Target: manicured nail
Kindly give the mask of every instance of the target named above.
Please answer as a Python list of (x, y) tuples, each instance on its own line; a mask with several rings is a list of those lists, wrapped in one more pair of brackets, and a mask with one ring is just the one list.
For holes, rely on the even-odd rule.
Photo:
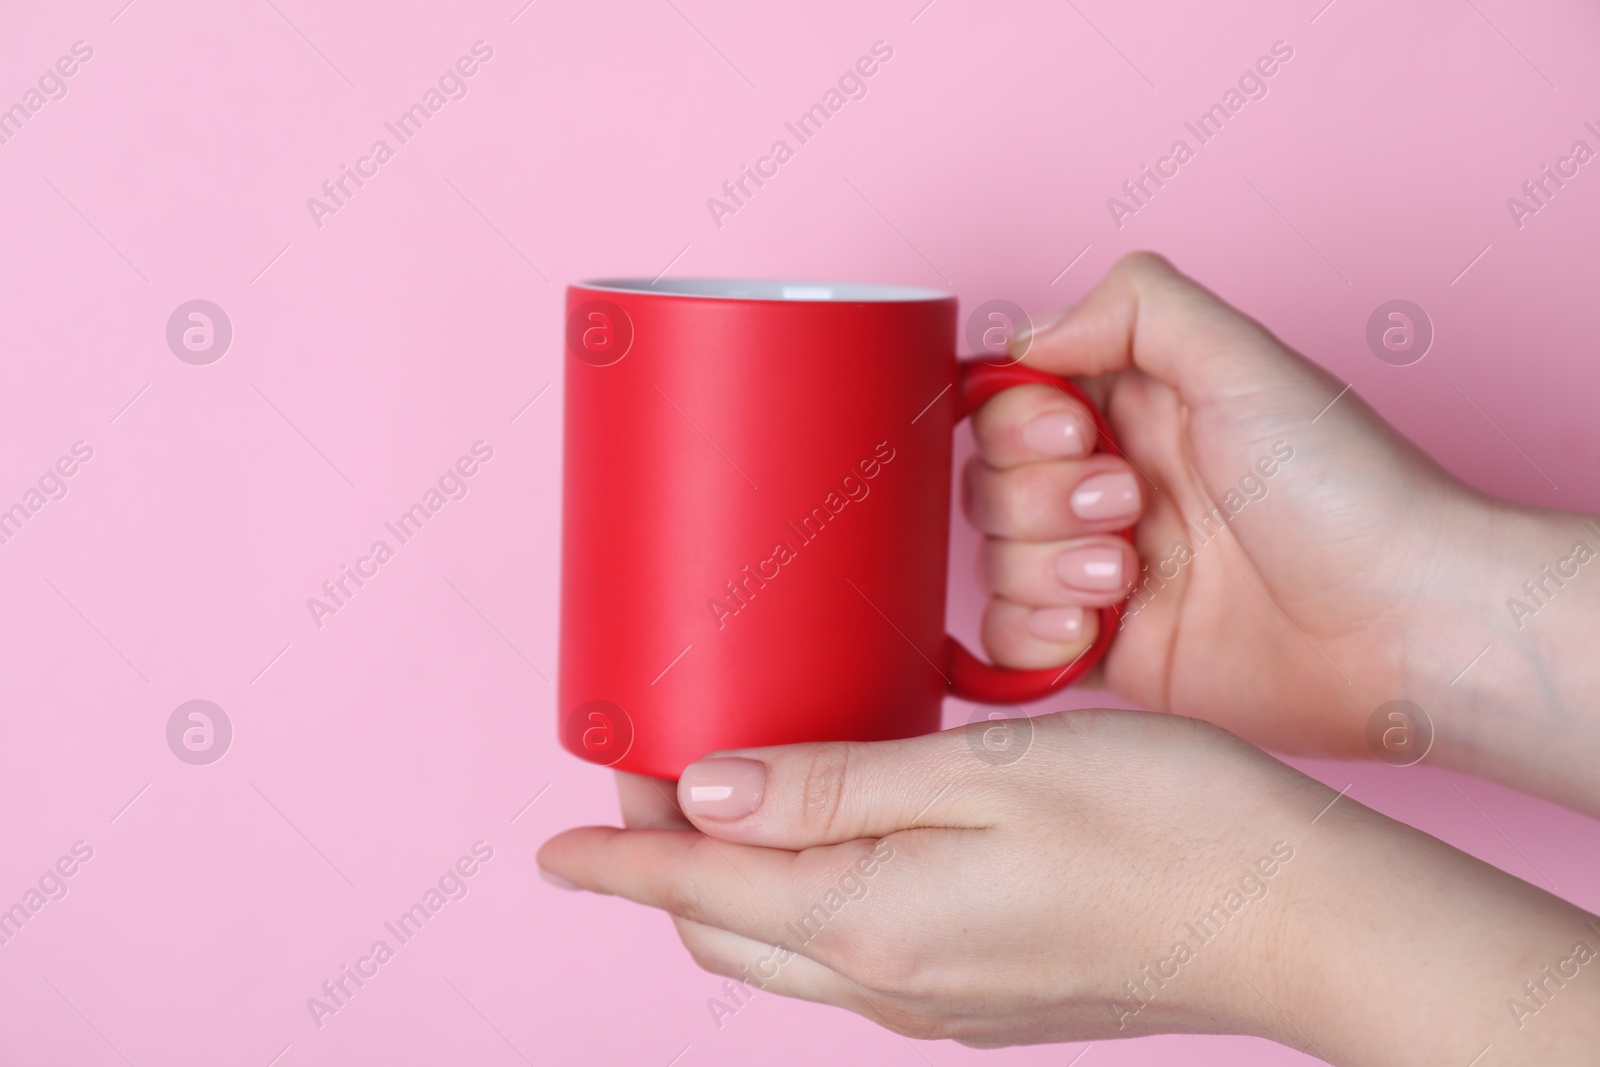
[(541, 878), (551, 885), (564, 890), (573, 891), (578, 891), (582, 888), (562, 876), (552, 873), (541, 868), (539, 872)]
[(756, 810), (763, 798), (766, 768), (760, 761), (733, 757), (720, 757), (701, 760), (687, 767), (680, 778), (679, 799), (685, 814), (730, 820), (741, 818)]
[(1123, 553), (1117, 548), (1097, 546), (1072, 549), (1059, 554), (1055, 562), (1055, 570), (1062, 582), (1073, 589), (1088, 592), (1113, 592), (1122, 588)]
[(1089, 453), (1089, 442), (1079, 417), (1069, 412), (1056, 412), (1038, 416), (1024, 425), (1021, 434), (1023, 441), (1029, 448), (1042, 455), (1054, 457), (1079, 457)]
[(1035, 637), (1041, 640), (1058, 643), (1071, 643), (1080, 639), (1083, 629), (1084, 609), (1077, 607), (1037, 609), (1031, 612), (1026, 623), (1028, 631)]
[(1073, 492), (1070, 499), (1071, 508), (1079, 518), (1087, 520), (1103, 520), (1132, 519), (1138, 512), (1140, 501), (1139, 488), (1133, 475), (1126, 471), (1114, 471), (1095, 475), (1082, 482)]

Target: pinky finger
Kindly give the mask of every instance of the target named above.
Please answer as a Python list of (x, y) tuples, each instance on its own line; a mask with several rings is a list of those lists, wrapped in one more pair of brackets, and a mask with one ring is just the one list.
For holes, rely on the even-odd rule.
[(678, 934), (694, 960), (704, 970), (732, 980), (723, 984), (722, 995), (708, 1000), (708, 1006), (720, 1027), (724, 1018), (742, 1008), (756, 990), (859, 1011), (858, 995), (851, 982), (830, 968), (783, 946), (769, 945), (720, 928), (675, 917)]
[(781, 946), (771, 946), (716, 927), (674, 918), (681, 939), (701, 968), (730, 980), (723, 983), (723, 996), (708, 999), (708, 1005), (720, 1028), (727, 1017), (741, 1009), (757, 990), (842, 1008), (903, 1036), (930, 1037), (935, 1035), (916, 1023), (917, 1013), (907, 1012), (885, 995), (868, 993), (862, 986), (841, 973)]
[(1000, 597), (993, 597), (986, 611), (982, 626), (983, 643), (996, 664), (1014, 669), (1031, 670), (1064, 667), (1077, 659), (1093, 644), (1099, 632), (1100, 611), (1073, 605), (1034, 608)]

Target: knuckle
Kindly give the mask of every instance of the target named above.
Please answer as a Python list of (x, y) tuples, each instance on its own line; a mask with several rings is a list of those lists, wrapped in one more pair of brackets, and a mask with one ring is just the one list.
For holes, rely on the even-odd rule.
[[(984, 633), (985, 646), (997, 665), (1014, 670), (1058, 670), (1073, 661), (1093, 640), (1092, 626), (1097, 614), (1081, 608), (1084, 624), (1091, 632), (1073, 639), (1047, 640), (1035, 636), (1027, 627), (1030, 608), (1007, 602), (996, 606), (987, 618)], [(1012, 719), (985, 720), (980, 719), (966, 725), (972, 755), (982, 762), (1006, 766), (1021, 758), (1033, 740), (1028, 728), (1015, 726)]]
[[(1011, 602), (995, 596), (989, 602), (984, 611), (981, 624), (981, 638), (986, 652), (999, 666), (1015, 668), (1017, 659), (1016, 650), (1018, 643), (1016, 635), (1019, 629)], [(969, 732), (969, 744), (973, 727), (969, 724), (966, 728)]]
[(820, 744), (814, 751), (805, 774), (801, 795), (801, 813), (804, 827), (811, 835), (828, 836), (834, 831), (842, 809), (850, 760), (850, 744), (841, 742)]
[(980, 457), (975, 455), (965, 464), (961, 481), (961, 502), (964, 513), (976, 523), (980, 522), (988, 501), (985, 489), (985, 473), (986, 465)]
[(719, 973), (717, 956), (699, 938), (686, 931), (680, 931), (680, 939), (694, 963), (703, 970), (712, 973)]
[(991, 1050), (1008, 1047), (1014, 1042), (987, 1032), (973, 1031), (952, 1033), (949, 1037), (957, 1043), (969, 1048), (985, 1050)]
[(703, 970), (709, 973), (730, 977), (734, 976), (737, 970), (728, 959), (715, 949), (708, 939), (698, 933), (697, 928), (680, 923), (679, 928), (680, 939), (694, 963)]
[(875, 1003), (866, 1015), (881, 1023), (887, 1023), (889, 1028), (906, 1037), (916, 1040), (943, 1040), (955, 1035), (955, 1023), (926, 1010), (907, 1007), (892, 1003)]
[(918, 1040), (936, 1041), (952, 1039), (960, 1032), (958, 1021), (918, 1011), (913, 1028), (908, 1034)]
[(1002, 495), (1008, 526), (1021, 537), (1048, 535), (1056, 524), (1051, 517), (1064, 506), (1065, 494), (1060, 483), (1060, 474), (1055, 463), (1040, 463), (1023, 466), (1009, 472)]
[(881, 940), (869, 952), (858, 949), (853, 953), (851, 971), (865, 987), (891, 997), (913, 998), (937, 993), (935, 979), (925, 959), (903, 938), (888, 937)]
[(691, 874), (679, 872), (670, 877), (664, 885), (662, 895), (662, 907), (671, 914), (696, 923), (704, 922), (708, 913), (708, 902), (705, 886)]
[(1123, 255), (1112, 269), (1118, 272), (1139, 275), (1172, 274), (1176, 269), (1166, 257), (1156, 252), (1145, 250), (1136, 250)]
[(989, 592), (1005, 594), (1012, 575), (1012, 569), (1008, 564), (1010, 553), (1008, 547), (1010, 542), (996, 537), (986, 537), (979, 548), (979, 579)]
[(1060, 393), (1049, 385), (1028, 383), (1010, 387), (992, 396), (982, 404), (974, 415), (973, 422), (975, 433), (987, 432), (991, 437), (990, 444), (994, 445), (993, 435), (1007, 429), (1018, 429), (1032, 417), (1044, 411), (1061, 409), (1063, 405)]
[(996, 541), (988, 557), (987, 575), (992, 590), (999, 595), (1016, 603), (1031, 607), (1051, 606), (1061, 602), (1063, 587), (1052, 563), (1061, 550), (1057, 542), (1035, 543), (1012, 540)]

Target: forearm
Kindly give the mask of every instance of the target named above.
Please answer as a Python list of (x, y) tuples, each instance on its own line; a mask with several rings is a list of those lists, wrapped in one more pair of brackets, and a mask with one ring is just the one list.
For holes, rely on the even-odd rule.
[(1480, 503), (1483, 553), (1467, 585), (1470, 590), (1455, 607), (1457, 620), (1441, 624), (1440, 634), (1418, 634), (1409, 691), (1438, 728), (1432, 762), (1502, 782), (1600, 817), (1600, 520), (1572, 513), (1522, 508), (1489, 501)]
[(1594, 916), (1412, 829), (1345, 799), (1321, 816), (1299, 852), (1294, 881), (1285, 883), (1275, 955), (1261, 979), (1260, 996), (1273, 1002), (1265, 1021), (1279, 1024), (1271, 1036), (1342, 1066), (1379, 1067), (1419, 1064), (1535, 1063), (1553, 1066), (1600, 1063), (1600, 923)]

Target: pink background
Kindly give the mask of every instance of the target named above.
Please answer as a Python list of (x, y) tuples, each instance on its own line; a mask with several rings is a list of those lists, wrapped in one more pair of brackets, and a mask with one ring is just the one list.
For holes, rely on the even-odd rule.
[[(0, 18), (0, 105), (19, 99), (79, 39), (95, 55), (0, 151), (0, 506), (14, 502), (78, 439), (95, 454), (0, 552), (0, 805), (6, 813), (0, 900), (9, 905), (80, 838), (95, 855), (0, 953), (0, 1061), (7, 1063), (483, 1063), (751, 1063), (1067, 1063), (1079, 1047), (975, 1053), (947, 1043), (919, 1047), (844, 1012), (762, 996), (717, 1030), (705, 1005), (721, 981), (694, 968), (663, 916), (608, 899), (558, 893), (537, 880), (533, 850), (558, 828), (616, 818), (609, 776), (562, 753), (554, 742), (562, 284), (603, 274), (779, 275), (927, 284), (1042, 311), (1077, 298), (1123, 251), (1156, 247), (1329, 368), (1463, 478), (1513, 498), (1594, 510), (1599, 490), (1594, 314), (1600, 162), (1518, 230), (1504, 201), (1600, 120), (1599, 12), (1580, 0), (1532, 6), (1494, 0), (1074, 4), (904, 0), (775, 4), (688, 0), (315, 4), (302, 0), (101, 0), (8, 6)], [(1424, 769), (1312, 764), (1324, 781), (1592, 909), (1600, 907), (1600, 827), (1505, 789)], [(1115, 227), (1104, 202), (1279, 39), (1295, 58), (1140, 214)], [(304, 604), (478, 439), (495, 449), (463, 500), (452, 502), (319, 631)], [(442, 912), (319, 1031), (304, 1002), (480, 838), (495, 854)], [(704, 203), (880, 39), (893, 61), (738, 214), (715, 227)], [(453, 101), (319, 229), (304, 204), (480, 38), (495, 52)], [(1082, 1064), (1295, 1063), (1299, 1055), (1255, 1040), (1176, 1038), (1093, 1045)], [(1438, 329), (1432, 352), (1410, 368), (1379, 363), (1363, 341), (1368, 313), (1397, 296), (1421, 303)], [(216, 301), (234, 323), (232, 348), (209, 367), (180, 362), (163, 337), (169, 314), (195, 297)], [(236, 733), (221, 762), (191, 767), (166, 747), (172, 709), (198, 697), (222, 706)], [(973, 632), (972, 536), (962, 530), (952, 566), (956, 628)]]

